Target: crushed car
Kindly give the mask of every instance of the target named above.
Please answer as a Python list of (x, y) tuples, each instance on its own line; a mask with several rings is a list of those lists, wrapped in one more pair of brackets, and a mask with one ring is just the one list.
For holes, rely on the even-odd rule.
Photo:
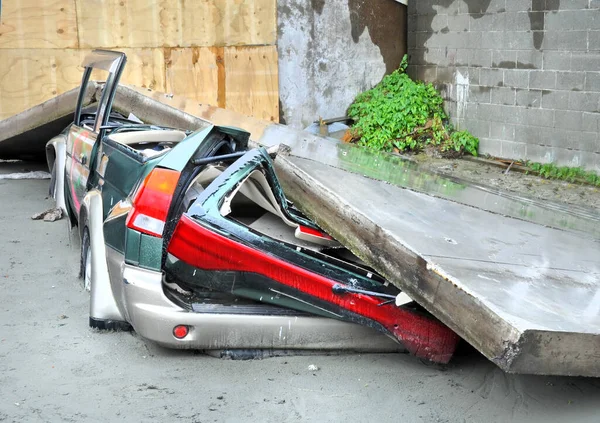
[(51, 192), (81, 234), (81, 273), (85, 288), (90, 290), (90, 326), (100, 329), (133, 329), (144, 338), (172, 348), (218, 349), (223, 348), (294, 348), (319, 349), (333, 345), (341, 349), (392, 350), (390, 340), (420, 358), (442, 363), (449, 362), (459, 340), (456, 334), (399, 291), (300, 212), (287, 198), (277, 178), (273, 164), (274, 152), (262, 148), (248, 149), (249, 133), (237, 128), (212, 126), (193, 132), (144, 124), (111, 112), (112, 99), (127, 57), (122, 53), (96, 50), (85, 61), (82, 89), (87, 86), (93, 71), (99, 69), (108, 73), (99, 104), (84, 109), (79, 99), (73, 123), (47, 144), (48, 165), (52, 172)]

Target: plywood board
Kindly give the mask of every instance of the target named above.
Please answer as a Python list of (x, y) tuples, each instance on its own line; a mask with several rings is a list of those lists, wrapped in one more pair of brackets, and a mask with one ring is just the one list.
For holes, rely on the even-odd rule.
[(166, 81), (166, 90), (168, 93), (180, 95), (199, 103), (217, 105), (219, 101), (219, 62), (222, 63), (223, 59), (222, 48), (193, 47), (195, 48), (175, 49), (165, 49)]
[(79, 30), (79, 39), (81, 47), (100, 47), (107, 48), (130, 47), (181, 47), (274, 44), (276, 39), (276, 0), (215, 0), (176, 2), (165, 0), (150, 2), (146, 0), (76, 0), (77, 8), (77, 22)]
[[(68, 90), (80, 86), (83, 69), (79, 66), (85, 55), (92, 50), (86, 49), (79, 50), (69, 49), (62, 50), (56, 49), (33, 49), (29, 50), (13, 49), (0, 49), (0, 119), (6, 118), (36, 105)], [(163, 48), (156, 49), (120, 49), (127, 54), (128, 61), (121, 79), (123, 83), (133, 84), (140, 87), (161, 90), (165, 90), (165, 70)], [(105, 72), (92, 73), (92, 79), (103, 80), (106, 76)]]
[(36, 49), (29, 50), (11, 49), (0, 49), (0, 120), (27, 109), (79, 85), (80, 85), (82, 73), (79, 67), (82, 52), (78, 50)]
[(135, 49), (129, 48), (119, 49), (127, 55), (127, 62), (121, 80), (122, 83), (134, 85), (144, 88), (163, 90), (165, 89), (165, 58), (163, 48), (141, 48)]
[(255, 47), (225, 47), (226, 97), (226, 108), (264, 120), (278, 121), (279, 113), (278, 70), (277, 50), (275, 46), (259, 46)]
[(0, 25), (0, 48), (28, 48), (78, 48), (77, 27), (74, 0), (10, 0), (2, 2)]

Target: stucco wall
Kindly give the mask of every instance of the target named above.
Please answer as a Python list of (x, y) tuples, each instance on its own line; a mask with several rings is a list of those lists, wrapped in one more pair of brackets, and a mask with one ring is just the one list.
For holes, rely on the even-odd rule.
[(356, 95), (378, 83), (386, 73), (397, 68), (406, 50), (405, 19), (407, 7), (393, 0), (278, 0), (278, 30), (277, 43), (279, 62), (280, 121), (296, 128), (303, 128), (320, 117), (325, 118), (343, 116)]
[(408, 3), (408, 45), (411, 62), (409, 69), (411, 76), (438, 84), (447, 100), (449, 112), (458, 126), (468, 129), (481, 139), (480, 152), (515, 159), (524, 158), (536, 161), (551, 162), (600, 170), (600, 0), (419, 0)]

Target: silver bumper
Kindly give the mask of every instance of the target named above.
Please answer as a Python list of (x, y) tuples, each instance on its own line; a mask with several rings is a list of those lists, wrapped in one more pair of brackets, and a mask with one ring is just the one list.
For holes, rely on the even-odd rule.
[[(124, 265), (123, 275), (124, 283), (124, 304), (130, 323), (140, 336), (169, 348), (214, 349), (264, 349), (343, 350), (367, 352), (396, 352), (405, 350), (402, 346), (390, 338), (370, 328), (326, 318), (299, 316), (274, 316), (200, 313), (189, 312), (175, 305), (164, 295), (161, 279), (162, 275), (158, 272), (144, 270), (134, 266)], [(183, 339), (176, 339), (173, 334), (173, 328), (177, 325), (187, 325), (190, 329), (188, 335)]]

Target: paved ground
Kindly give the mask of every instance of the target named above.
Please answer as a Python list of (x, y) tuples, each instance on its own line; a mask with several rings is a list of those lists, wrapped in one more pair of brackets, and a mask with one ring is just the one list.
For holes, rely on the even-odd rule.
[[(597, 421), (600, 398), (600, 380), (577, 378), (553, 378), (507, 375), (472, 350), (465, 351), (444, 368), (428, 366), (407, 355), (368, 355), (293, 357), (241, 362), (223, 360), (183, 351), (169, 351), (147, 343), (132, 333), (96, 333), (87, 327), (88, 297), (77, 278), (79, 240), (68, 232), (65, 221), (50, 223), (30, 220), (30, 216), (53, 205), (46, 195), (48, 181), (24, 180), (0, 180), (0, 279), (4, 288), (0, 307), (0, 421), (52, 422), (175, 421), (191, 422), (284, 421), (408, 421), (412, 422), (515, 421)], [(0, 163), (0, 173), (19, 171), (19, 165)], [(318, 365), (319, 371), (307, 371), (310, 364)]]

